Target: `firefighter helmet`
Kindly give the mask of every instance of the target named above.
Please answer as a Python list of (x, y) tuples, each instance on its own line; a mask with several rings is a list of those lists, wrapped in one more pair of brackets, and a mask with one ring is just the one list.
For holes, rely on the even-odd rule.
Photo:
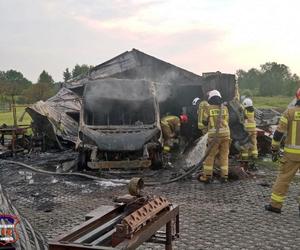
[(300, 88), (298, 88), (298, 90), (296, 92), (296, 96), (297, 100), (300, 100)]
[(180, 122), (183, 123), (187, 123), (188, 121), (188, 116), (186, 114), (182, 114), (181, 116), (180, 114)]
[(201, 98), (198, 97), (194, 98), (193, 102), (192, 100), (192, 105), (195, 106), (200, 99)]
[(222, 97), (219, 91), (217, 90), (211, 90), (213, 91), (209, 91), (208, 94), (208, 100), (213, 97), (216, 96), (220, 97), (221, 99)]
[(242, 103), (245, 108), (250, 107), (254, 106), (253, 105), (253, 101), (249, 98), (245, 98), (243, 102), (244, 103)]

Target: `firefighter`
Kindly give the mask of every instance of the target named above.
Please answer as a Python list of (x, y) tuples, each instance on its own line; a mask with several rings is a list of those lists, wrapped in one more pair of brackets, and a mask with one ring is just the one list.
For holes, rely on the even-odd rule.
[(213, 168), (215, 157), (219, 155), (220, 166), (221, 170), (221, 181), (227, 182), (228, 176), (228, 160), (230, 140), (230, 132), (228, 124), (229, 116), (227, 107), (222, 104), (222, 98), (220, 92), (216, 90), (213, 90), (208, 93), (208, 106), (204, 109), (203, 114), (203, 118), (201, 122), (207, 127), (208, 135), (208, 144), (207, 150), (209, 150), (208, 155), (203, 164), (203, 174), (199, 178), (200, 181), (207, 183), (211, 182), (213, 174)]
[(205, 100), (204, 100), (200, 102), (198, 109), (198, 129), (202, 131), (202, 134), (205, 134), (207, 132), (206, 127), (203, 123), (203, 115), (205, 111), (209, 105), (207, 101)]
[(161, 126), (164, 142), (164, 148), (163, 148), (165, 152), (169, 152), (178, 138), (180, 131), (181, 123), (186, 123), (187, 121), (187, 116), (185, 115), (180, 115), (180, 117), (172, 115), (165, 115), (161, 120)]
[(244, 110), (244, 125), (246, 130), (249, 134), (251, 146), (250, 147), (243, 149), (241, 153), (242, 159), (243, 160), (249, 160), (249, 158), (256, 160), (258, 156), (257, 143), (257, 137), (256, 126), (254, 109), (253, 105), (253, 101), (249, 98), (245, 98), (243, 102), (242, 103)]
[[(279, 151), (280, 147), (280, 143), (285, 133), (286, 136), (285, 140), (284, 153), (282, 158), (280, 161), (280, 168), (279, 173), (275, 182), (272, 188), (272, 192), (271, 197), (270, 204), (266, 205), (265, 210), (277, 213), (281, 213), (281, 208), (288, 190), (289, 185), (296, 173), (300, 168), (300, 87), (296, 93), (296, 102), (295, 106), (290, 107), (285, 111), (281, 117), (277, 128), (273, 136), (272, 145), (272, 149), (273, 153)], [(299, 213), (300, 211), (300, 205), (299, 207)]]

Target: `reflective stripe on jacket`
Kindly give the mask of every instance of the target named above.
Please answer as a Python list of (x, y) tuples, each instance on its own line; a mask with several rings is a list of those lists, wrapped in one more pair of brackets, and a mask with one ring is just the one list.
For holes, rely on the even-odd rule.
[(222, 113), (220, 119), (220, 124), (218, 125), (218, 121), (221, 108), (220, 106), (214, 105), (209, 105), (205, 110), (203, 115), (203, 119), (202, 124), (207, 124), (208, 130), (208, 136), (211, 137), (215, 136), (217, 129), (217, 125), (218, 127), (219, 125), (219, 130), (218, 137), (230, 137), (230, 132), (228, 124), (229, 119), (229, 115), (227, 107), (225, 105), (222, 109)]
[(244, 111), (245, 120), (244, 124), (246, 131), (251, 132), (255, 132), (256, 130), (256, 126), (255, 115), (254, 111), (252, 112), (251, 112), (246, 109)]
[(198, 109), (198, 129), (202, 130), (203, 129), (206, 127), (203, 123), (203, 115), (205, 111), (209, 105), (207, 101), (204, 101), (200, 102)]
[[(296, 106), (289, 108), (284, 112), (279, 121), (278, 128), (277, 126), (277, 131), (286, 134), (285, 144), (284, 151), (290, 159), (296, 161), (300, 161), (300, 106)], [(279, 142), (273, 139), (272, 144), (273, 145), (278, 145)]]

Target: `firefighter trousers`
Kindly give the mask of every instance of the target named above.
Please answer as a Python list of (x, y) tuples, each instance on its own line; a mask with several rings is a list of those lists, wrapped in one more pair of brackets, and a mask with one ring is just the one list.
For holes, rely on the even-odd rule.
[(300, 161), (293, 161), (286, 157), (286, 156), (282, 156), (284, 157), (280, 160), (280, 166), (278, 175), (276, 180), (272, 188), (271, 201), (271, 205), (276, 208), (281, 208), (284, 201), (286, 195), (288, 191), (289, 185), (297, 172), (300, 168)]
[(162, 135), (163, 135), (164, 145), (167, 146), (171, 147), (173, 146), (172, 143), (172, 138), (174, 138), (174, 133), (172, 131), (170, 126), (166, 124), (161, 123)]
[[(203, 173), (205, 177), (210, 178), (212, 177), (213, 173), (213, 169), (215, 158), (218, 154), (219, 158), (221, 173), (221, 177), (227, 178), (228, 176), (228, 157), (229, 153), (230, 141), (231, 141), (229, 137), (220, 137), (215, 139), (211, 138), (208, 138), (208, 145), (207, 150), (211, 150), (210, 151), (208, 155), (203, 164)], [(211, 146), (212, 142), (214, 144)]]
[(251, 157), (255, 159), (257, 159), (258, 155), (257, 144), (257, 132), (255, 131), (250, 131), (252, 132), (247, 132), (249, 133), (250, 141), (251, 144), (249, 148), (242, 150), (241, 155), (243, 160), (248, 160), (250, 156)]

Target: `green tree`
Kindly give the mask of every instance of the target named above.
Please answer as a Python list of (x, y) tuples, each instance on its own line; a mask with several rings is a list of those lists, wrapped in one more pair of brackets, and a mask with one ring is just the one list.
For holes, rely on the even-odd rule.
[(269, 62), (262, 65), (261, 64), (262, 80), (260, 87), (260, 94), (264, 96), (271, 96), (275, 95), (286, 94), (285, 86), (286, 87), (287, 86), (287, 82), (291, 79), (291, 75), (290, 70), (287, 66), (283, 64), (279, 64), (275, 62)]
[(32, 83), (27, 79), (24, 77), (22, 73), (15, 70), (10, 70), (6, 71), (0, 71), (0, 84), (1, 94), (4, 95), (20, 95), (23, 91), (25, 89), (31, 86)]
[(54, 81), (52, 77), (49, 73), (44, 70), (43, 70), (38, 79), (38, 82), (36, 83), (43, 83), (51, 85), (55, 84), (54, 83)]
[(78, 76), (82, 75), (86, 75), (93, 66), (89, 66), (85, 64), (82, 65), (76, 64), (72, 71), (72, 78), (78, 77)]
[(283, 64), (279, 64), (275, 62), (268, 62), (262, 65), (261, 65), (259, 70), (254, 68), (250, 69), (249, 71), (239, 70), (237, 72), (238, 82), (241, 89), (244, 90), (248, 89), (262, 96), (287, 95), (293, 94), (299, 82), (299, 78), (295, 73), (293, 76), (288, 66)]
[(68, 68), (66, 68), (66, 69), (63, 73), (64, 82), (66, 82), (71, 79), (72, 76)]
[(247, 72), (243, 70), (238, 70), (236, 74), (237, 74), (238, 78), (238, 82), (239, 86), (243, 89), (248, 89), (253, 90), (259, 88), (261, 77), (261, 72), (258, 70), (254, 68), (252, 68)]
[(55, 94), (55, 91), (53, 87), (47, 83), (39, 83), (35, 84), (32, 84), (30, 88), (26, 89), (23, 93), (23, 94), (26, 98), (28, 102), (29, 103), (33, 103), (37, 101), (43, 100), (44, 101), (46, 100)]

